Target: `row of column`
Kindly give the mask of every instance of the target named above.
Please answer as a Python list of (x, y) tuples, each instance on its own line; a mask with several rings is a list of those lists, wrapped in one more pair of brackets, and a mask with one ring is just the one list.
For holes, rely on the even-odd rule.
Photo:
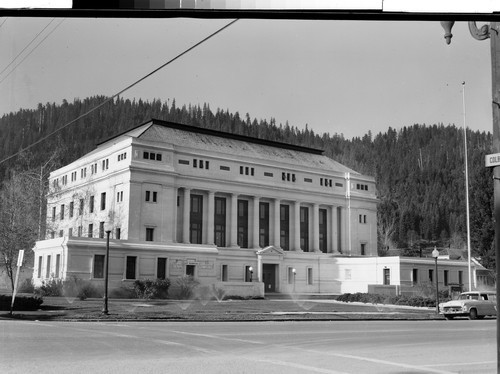
[[(259, 248), (260, 230), (259, 224), (260, 204), (261, 198), (255, 195), (252, 200), (253, 205), (252, 210), (253, 214), (248, 223), (249, 241), (249, 247)], [(293, 212), (293, 221), (289, 219), (290, 250), (295, 251), (301, 251), (300, 246), (300, 215), (301, 201), (294, 201), (291, 205)], [(237, 247), (238, 221), (238, 195), (233, 193), (229, 199), (230, 203), (229, 207), (226, 211), (230, 210), (229, 236), (228, 247)], [(281, 200), (275, 197), (273, 207), (273, 218), (272, 227), (270, 222), (269, 234), (271, 235), (269, 244), (279, 248), (281, 239), (280, 234), (281, 227), (280, 212)], [(208, 212), (204, 216), (206, 219), (206, 244), (214, 244), (215, 192), (209, 190), (208, 195), (207, 208)], [(327, 232), (328, 248), (328, 252), (336, 251), (339, 249), (337, 236), (340, 235), (337, 224), (337, 215), (335, 206), (330, 206), (330, 212)], [(190, 205), (191, 189), (184, 187), (183, 212), (183, 221), (182, 242), (190, 244)], [(319, 204), (315, 203), (312, 206), (312, 221), (309, 227), (312, 227), (312, 247), (310, 251), (319, 251), (320, 238), (319, 217)]]

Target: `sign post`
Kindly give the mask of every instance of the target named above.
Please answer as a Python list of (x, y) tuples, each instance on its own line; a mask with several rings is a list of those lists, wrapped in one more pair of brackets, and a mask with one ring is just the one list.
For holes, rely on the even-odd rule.
[(19, 250), (17, 264), (17, 268), (15, 280), (13, 293), (12, 296), (10, 311), (10, 315), (12, 316), (14, 303), (17, 290), (20, 268), (22, 265), (23, 260), (24, 256), (24, 250)]

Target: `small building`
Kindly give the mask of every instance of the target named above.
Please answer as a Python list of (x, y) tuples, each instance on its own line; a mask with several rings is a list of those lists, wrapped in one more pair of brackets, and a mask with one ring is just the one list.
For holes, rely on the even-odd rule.
[(219, 286), (230, 292), (249, 293), (284, 292), (294, 289), (301, 292), (339, 292), (340, 286), (337, 280), (338, 258), (345, 256), (377, 256), (375, 179), (360, 174), (327, 157), (320, 150), (157, 120), (152, 120), (107, 140), (85, 156), (51, 173), (50, 180), (52, 190), (48, 199), (48, 239), (36, 243), (33, 280), (39, 285), (44, 279), (76, 277), (98, 283), (103, 282), (106, 238), (110, 234), (109, 278), (111, 288), (125, 286), (140, 278), (174, 278), (186, 275), (195, 276), (202, 284)]

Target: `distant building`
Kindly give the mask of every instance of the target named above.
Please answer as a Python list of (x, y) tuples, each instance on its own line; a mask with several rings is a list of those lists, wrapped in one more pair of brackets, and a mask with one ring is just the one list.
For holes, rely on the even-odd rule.
[(224, 290), (227, 295), (261, 296), (269, 292), (332, 293), (367, 292), (370, 285), (380, 285), (392, 290), (417, 284), (413, 276), (428, 281), (433, 263), (412, 267), (399, 257), (377, 257), (377, 203), (374, 179), (360, 174), (327, 157), (319, 150), (156, 120), (152, 120), (103, 142), (94, 150), (74, 162), (55, 171), (50, 176), (51, 192), (48, 198), (48, 239), (36, 243), (33, 279), (36, 285), (51, 278), (64, 279), (75, 277), (103, 285), (107, 231), (110, 235), (109, 289), (131, 286), (135, 279), (170, 278), (175, 290), (175, 278), (187, 275), (195, 277), (204, 285)]

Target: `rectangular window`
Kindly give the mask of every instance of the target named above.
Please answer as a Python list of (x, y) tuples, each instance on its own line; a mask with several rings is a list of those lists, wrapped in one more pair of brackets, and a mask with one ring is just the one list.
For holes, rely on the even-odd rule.
[(309, 285), (313, 285), (313, 269), (311, 268), (307, 268), (307, 284)]
[(215, 245), (219, 247), (226, 247), (226, 199), (219, 197), (215, 197), (215, 201), (214, 224), (214, 231)]
[(179, 164), (188, 165), (190, 164), (190, 161), (186, 160), (178, 160), (178, 162)]
[(319, 209), (319, 248), (321, 252), (326, 253), (327, 253), (327, 247), (328, 243), (327, 236), (327, 229), (328, 225), (327, 218), (327, 210), (325, 209)]
[(288, 251), (289, 249), (289, 236), (290, 232), (289, 209), (289, 205), (280, 204), (280, 245), (283, 250)]
[(253, 280), (253, 268), (250, 266), (245, 266), (245, 282), (252, 282)]
[(156, 203), (157, 201), (157, 192), (155, 191), (153, 191), (152, 196), (152, 201)]
[(310, 178), (304, 178), (304, 182), (311, 183), (314, 181)]
[(300, 248), (305, 252), (309, 252), (309, 208), (307, 207), (300, 207)]
[(121, 228), (116, 228), (115, 233), (115, 238), (119, 240), (120, 238), (121, 240)]
[(386, 285), (390, 285), (390, 269), (386, 268), (384, 269), (383, 270), (383, 284)]
[(136, 265), (137, 257), (135, 256), (127, 256), (126, 259), (126, 275), (125, 273), (126, 279), (136, 279)]
[(193, 159), (193, 168), (197, 168), (198, 166), (198, 160), (197, 159)]
[(94, 211), (94, 196), (90, 196), (89, 209), (90, 213), (93, 213)]
[(186, 276), (188, 276), (195, 277), (195, 273), (196, 269), (195, 265), (189, 265), (191, 264), (187, 265), (186, 266)]
[(69, 228), (68, 232), (68, 236), (71, 237), (73, 236), (73, 228)]
[(290, 267), (288, 267), (287, 278), (288, 285), (289, 284), (293, 284), (295, 279), (295, 274), (296, 274), (294, 270), (295, 270), (294, 268)]
[(447, 286), (448, 286), (449, 280), (449, 276), (448, 278), (449, 272), (448, 270), (444, 270), (444, 285)]
[(41, 278), (42, 272), (42, 266), (43, 258), (44, 257), (40, 256), (38, 258), (38, 265), (37, 278)]
[(153, 241), (154, 239), (154, 228), (146, 228), (146, 241)]
[(167, 258), (161, 257), (160, 256), (157, 260), (157, 279), (166, 279), (167, 273)]
[(151, 195), (150, 191), (146, 191), (145, 196), (145, 201), (148, 202), (150, 201), (150, 195)]
[(156, 153), (156, 161), (162, 161), (162, 156), (159, 152), (157, 155)]
[(49, 255), (47, 256), (46, 269), (46, 274), (45, 278), (50, 278), (51, 262), (51, 255)]
[(260, 202), (259, 205), (259, 246), (263, 248), (269, 246), (269, 203)]
[(81, 237), (82, 235), (83, 228), (82, 226), (78, 226), (78, 237)]
[(264, 176), (268, 177), (272, 177), (275, 175), (273, 173), (269, 172), (264, 172)]
[(429, 282), (433, 282), (433, 269), (429, 269), (428, 272), (428, 278)]
[(459, 285), (462, 285), (463, 283), (463, 271), (458, 271), (458, 281)]
[(84, 199), (80, 199), (79, 202), (80, 203), (79, 206), (79, 215), (82, 215), (84, 210)]
[(94, 255), (93, 270), (93, 278), (100, 279), (104, 278), (105, 257), (105, 255), (96, 255), (98, 254)]
[(100, 209), (103, 210), (107, 209), (106, 208), (106, 193), (104, 192), (102, 193), (101, 194)]
[(52, 210), (52, 221), (55, 221), (56, 213), (56, 207), (53, 207)]
[(60, 219), (63, 220), (64, 218), (65, 209), (65, 205), (63, 203), (61, 206), (60, 215)]
[(203, 196), (199, 195), (191, 194), (190, 199), (191, 204), (190, 207), (190, 242), (193, 244), (202, 244), (202, 238), (203, 216)]
[(72, 202), (74, 201), (70, 202), (69, 211), (69, 217), (72, 218), (74, 213), (74, 202)]
[(60, 276), (59, 271), (60, 273), (60, 254), (58, 254), (56, 255), (55, 272), (55, 278), (59, 278)]
[(361, 243), (360, 246), (360, 254), (363, 256), (367, 255), (366, 254), (366, 243)]
[(228, 281), (228, 265), (222, 265), (221, 268), (221, 281), (226, 282)]
[(99, 224), (99, 238), (104, 238), (104, 222), (101, 221)]
[(93, 224), (89, 224), (88, 227), (88, 237), (91, 238), (93, 237)]
[(248, 200), (238, 200), (238, 204), (237, 213), (238, 217), (237, 228), (238, 232), (237, 243), (241, 248), (248, 248)]
[(220, 166), (220, 170), (229, 171), (230, 171), (230, 167), (226, 166)]
[(416, 285), (418, 282), (418, 269), (412, 269), (412, 281), (413, 285)]

